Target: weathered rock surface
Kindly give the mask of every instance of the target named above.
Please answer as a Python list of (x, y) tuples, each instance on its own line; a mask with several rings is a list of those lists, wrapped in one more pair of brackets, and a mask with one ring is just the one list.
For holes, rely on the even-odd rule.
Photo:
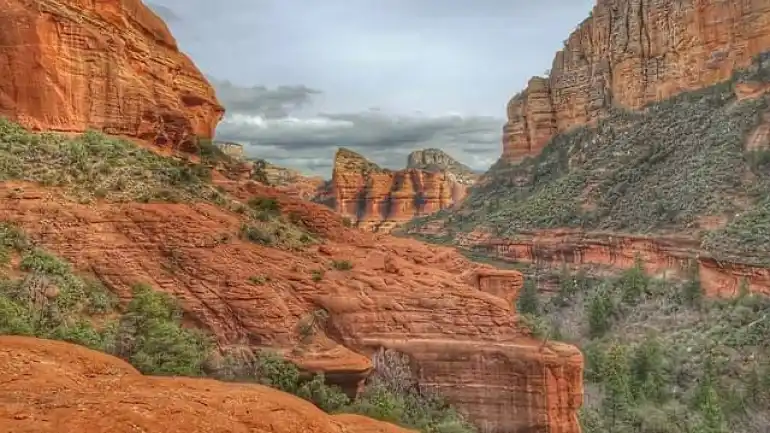
[(436, 172), (445, 171), (454, 175), (458, 183), (470, 185), (474, 184), (478, 176), (471, 168), (457, 161), (442, 150), (433, 148), (415, 151), (409, 154), (407, 158), (407, 169), (417, 169)]
[(133, 137), (160, 145), (185, 147), (191, 144), (194, 137), (210, 138), (223, 113), (213, 89), (190, 59), (179, 51), (176, 42), (164, 23), (139, 0), (6, 0), (0, 18), (0, 104), (0, 115), (10, 118), (33, 130), (76, 132), (94, 129), (111, 134)]
[[(700, 241), (688, 235), (676, 236), (669, 235), (651, 236), (598, 232), (588, 232), (570, 229), (555, 229), (519, 233), (515, 239), (497, 237), (489, 233), (478, 231), (458, 235), (456, 242), (459, 247), (482, 253), (486, 256), (515, 263), (531, 263), (558, 269), (565, 264), (578, 266), (589, 265), (605, 266), (611, 269), (627, 269), (634, 266), (638, 257), (644, 267), (645, 271), (651, 275), (688, 278), (692, 270), (691, 266), (696, 266), (699, 274), (701, 285), (708, 296), (719, 297), (732, 297), (738, 295), (743, 281), (751, 292), (770, 295), (770, 270), (766, 267), (721, 261), (700, 250)], [(411, 229), (412, 234), (442, 235), (442, 222), (436, 222), (432, 225)]]
[[(274, 348), (308, 370), (328, 372), (328, 377), (347, 389), (353, 389), (371, 369), (370, 355), (381, 347), (397, 349), (416, 359), (421, 382), (435, 386), (477, 422), (497, 432), (513, 432), (528, 429), (565, 433), (579, 432), (576, 413), (582, 402), (582, 355), (575, 347), (552, 342), (545, 344), (528, 336), (518, 324), (512, 306), (522, 283), (522, 275), (515, 271), (498, 271), (488, 266), (471, 263), (451, 248), (429, 246), (412, 240), (367, 233), (344, 227), (338, 214), (320, 205), (294, 199), (261, 185), (219, 179), (220, 186), (244, 200), (255, 195), (276, 197), (283, 208), (327, 240), (304, 251), (286, 251), (258, 245), (237, 238), (244, 217), (207, 204), (78, 204), (62, 199), (55, 190), (20, 184), (0, 184), (0, 220), (15, 221), (40, 244), (101, 279), (123, 299), (129, 298), (131, 285), (143, 281), (180, 299), (190, 321), (211, 330), (220, 343)], [(319, 307), (330, 313), (324, 327), (308, 341), (298, 330), (299, 323)], [(332, 260), (349, 260), (354, 266), (348, 271), (335, 269)], [(249, 281), (252, 276), (269, 276), (262, 285)], [(321, 280), (313, 279), (313, 270), (324, 270)], [(185, 389), (199, 389), (182, 381)]]
[(3, 390), (0, 394), (0, 431), (19, 433), (73, 432), (92, 433), (126, 433), (139, 431), (149, 433), (217, 432), (224, 433), (406, 433), (410, 431), (390, 424), (355, 415), (328, 415), (307, 401), (261, 385), (227, 383), (202, 379), (146, 377), (121, 360), (83, 347), (61, 342), (21, 337), (0, 336), (0, 375), (3, 379)]
[(402, 223), (417, 217), (427, 215), (452, 206), (461, 201), (467, 193), (475, 178), (472, 172), (443, 153), (434, 149), (421, 153), (413, 153), (408, 159), (408, 168), (396, 171), (382, 168), (367, 160), (361, 155), (347, 149), (339, 149), (335, 156), (331, 186), (333, 199), (330, 204), (336, 210), (350, 219), (357, 227), (376, 232), (388, 232)]
[(728, 79), (735, 68), (746, 66), (753, 56), (770, 49), (770, 3), (763, 1), (705, 0), (695, 1), (653, 0), (598, 0), (590, 16), (569, 36), (563, 49), (556, 54), (549, 77), (534, 77), (523, 92), (515, 96), (508, 105), (508, 121), (504, 128), (502, 160), (515, 163), (527, 156), (537, 155), (552, 136), (573, 126), (593, 122), (612, 106), (637, 109), (650, 102), (664, 99), (680, 92), (701, 88)]

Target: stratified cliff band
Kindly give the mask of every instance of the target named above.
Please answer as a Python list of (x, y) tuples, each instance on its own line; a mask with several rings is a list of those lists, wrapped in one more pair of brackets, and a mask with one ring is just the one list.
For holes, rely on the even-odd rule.
[(0, 18), (0, 115), (17, 121), (29, 129), (44, 131), (78, 132), (93, 129), (116, 135), (134, 137), (164, 146), (187, 146), (197, 137), (210, 138), (223, 113), (213, 89), (190, 59), (179, 51), (176, 42), (163, 21), (138, 0), (87, 1), (23, 0), (7, 0), (3, 5)]
[(504, 128), (503, 161), (516, 162), (528, 156), (537, 155), (553, 136), (574, 126), (594, 122), (613, 106), (637, 109), (650, 102), (662, 100), (684, 91), (702, 88), (729, 78), (735, 68), (746, 66), (752, 57), (770, 48), (770, 3), (765, 1), (705, 0), (672, 1), (666, 0), (598, 0), (591, 14), (566, 40), (564, 48), (556, 53), (549, 76), (532, 78), (526, 89), (509, 102), (507, 111), (508, 121)]

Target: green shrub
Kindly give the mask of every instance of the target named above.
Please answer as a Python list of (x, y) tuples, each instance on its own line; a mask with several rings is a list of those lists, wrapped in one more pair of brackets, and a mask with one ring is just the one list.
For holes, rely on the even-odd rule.
[(213, 347), (208, 338), (198, 330), (181, 327), (182, 312), (178, 305), (168, 294), (154, 291), (149, 286), (140, 284), (133, 287), (133, 297), (120, 321), (118, 331), (117, 354), (127, 360), (140, 371), (146, 374), (190, 376), (203, 375), (202, 366)]
[[(122, 357), (146, 375), (209, 376), (224, 380), (261, 383), (304, 398), (327, 412), (349, 412), (365, 414), (430, 433), (467, 433), (475, 431), (466, 420), (436, 395), (420, 388), (415, 381), (405, 357), (395, 352), (381, 352), (375, 359), (376, 373), (369, 379), (362, 397), (352, 402), (339, 387), (328, 384), (323, 374), (304, 374), (295, 365), (273, 352), (257, 350), (228, 351), (221, 356), (208, 334), (182, 325), (183, 312), (177, 301), (168, 294), (155, 291), (147, 284), (137, 284), (132, 289), (132, 300), (123, 308), (119, 308), (117, 300), (100, 282), (78, 278), (69, 263), (41, 249), (32, 248), (22, 233), (10, 225), (0, 224), (0, 245), (10, 247), (22, 254), (21, 268), (28, 274), (20, 279), (0, 279), (0, 334), (24, 335), (68, 341)], [(330, 314), (320, 307), (304, 318), (299, 325), (307, 335), (325, 327)], [(253, 278), (260, 284), (266, 281), (265, 277)]]
[(455, 411), (435, 393), (420, 387), (414, 379), (407, 356), (391, 350), (382, 350), (374, 356), (375, 370), (367, 380), (362, 396), (353, 403), (349, 410), (373, 418), (398, 424), (410, 428), (414, 428), (427, 433), (471, 433), (477, 430), (462, 415)]
[[(616, 277), (586, 278), (590, 283), (581, 291), (570, 291), (571, 297), (561, 300), (558, 293), (546, 301), (540, 299), (541, 315), (521, 317), (523, 322), (536, 321), (536, 328), (547, 330), (566, 322), (574, 333), (571, 339), (584, 352), (586, 405), (580, 412), (580, 422), (585, 433), (687, 433), (740, 431), (750, 433), (762, 433), (763, 420), (770, 416), (770, 349), (766, 337), (770, 331), (770, 297), (747, 292), (733, 299), (708, 299), (703, 296), (697, 281), (660, 280), (640, 275), (633, 268)], [(697, 293), (698, 302), (685, 302), (687, 292)], [(698, 280), (697, 267), (688, 275)], [(568, 280), (563, 271), (559, 281)]]
[(539, 315), (540, 309), (537, 286), (533, 279), (526, 279), (523, 285), (521, 293), (517, 301), (517, 311), (521, 314)]
[(332, 260), (332, 265), (334, 269), (344, 271), (349, 270), (353, 268), (353, 263), (348, 260)]
[(276, 237), (262, 228), (253, 225), (243, 224), (240, 230), (240, 234), (241, 238), (245, 239), (251, 242), (264, 245), (271, 245), (276, 242)]
[(279, 202), (275, 198), (261, 197), (253, 197), (248, 201), (248, 205), (252, 208), (256, 210), (265, 212), (269, 214), (279, 214), (281, 210)]
[[(761, 115), (769, 106), (770, 96), (737, 100), (733, 88), (736, 78), (696, 91), (683, 93), (639, 111), (612, 110), (596, 124), (571, 129), (552, 138), (540, 154), (513, 165), (501, 160), (486, 173), (488, 182), (473, 189), (459, 208), (447, 210), (406, 224), (409, 229), (439, 220), (445, 223), (445, 234), (432, 239), (438, 243), (481, 228), (488, 229), (497, 236), (513, 238), (518, 234), (529, 230), (570, 227), (585, 230), (630, 233), (664, 233), (679, 232), (701, 241), (702, 250), (720, 260), (770, 266), (770, 172), (768, 168), (768, 150), (744, 150), (745, 139), (761, 121)], [(715, 229), (702, 224), (702, 217), (724, 217), (728, 224)], [(757, 72), (749, 75), (769, 83), (770, 65), (762, 63)]]

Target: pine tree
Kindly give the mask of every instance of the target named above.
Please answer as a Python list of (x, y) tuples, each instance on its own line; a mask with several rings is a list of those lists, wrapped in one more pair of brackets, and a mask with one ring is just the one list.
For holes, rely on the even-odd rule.
[(517, 311), (521, 314), (540, 315), (540, 307), (537, 287), (535, 283), (532, 279), (526, 279), (523, 286), (521, 295), (519, 297), (517, 304)]
[(616, 344), (609, 348), (606, 359), (606, 363), (603, 368), (605, 396), (603, 407), (609, 421), (609, 431), (613, 431), (623, 423), (627, 416), (633, 400), (633, 396), (631, 390), (631, 378), (626, 347), (619, 344)]

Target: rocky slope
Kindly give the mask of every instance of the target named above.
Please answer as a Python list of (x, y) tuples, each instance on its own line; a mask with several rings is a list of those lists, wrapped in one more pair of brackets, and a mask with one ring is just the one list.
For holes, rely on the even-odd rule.
[[(418, 363), (423, 384), (436, 386), (449, 400), (470, 413), (480, 424), (485, 422), (504, 433), (528, 426), (551, 426), (552, 431), (576, 432), (576, 412), (581, 400), (582, 356), (575, 348), (555, 343), (542, 344), (519, 327), (511, 306), (521, 286), (521, 274), (515, 271), (498, 271), (471, 264), (451, 249), (427, 246), (413, 241), (367, 235), (342, 226), (339, 216), (321, 206), (277, 195), (281, 208), (325, 241), (292, 252), (275, 246), (260, 246), (238, 235), (246, 221), (243, 216), (208, 204), (116, 204), (105, 202), (83, 205), (61, 198), (57, 192), (29, 185), (2, 184), (0, 196), (13, 198), (3, 202), (0, 220), (16, 222), (43, 246), (73, 262), (78, 269), (90, 271), (123, 299), (130, 297), (130, 289), (136, 282), (146, 282), (179, 298), (191, 321), (213, 332), (220, 344), (271, 347), (310, 371), (324, 371), (331, 380), (348, 390), (355, 390), (372, 366), (368, 356), (380, 347), (392, 348), (411, 355)], [(302, 323), (318, 308), (329, 312), (328, 323), (309, 340), (299, 332)], [(243, 185), (221, 181), (220, 186), (245, 199), (275, 195), (257, 184)], [(345, 270), (339, 263), (350, 263), (351, 269)]]
[(553, 136), (572, 127), (593, 122), (605, 115), (611, 107), (638, 109), (650, 102), (662, 100), (684, 91), (698, 89), (728, 79), (735, 68), (748, 65), (752, 57), (770, 48), (770, 4), (763, 1), (740, 2), (720, 0), (686, 1), (660, 0), (598, 0), (588, 18), (566, 39), (564, 48), (556, 54), (548, 77), (533, 77), (524, 91), (514, 97), (507, 106), (508, 121), (504, 128), (503, 161), (520, 162), (524, 157), (537, 155)]
[(770, 102), (765, 92), (770, 86), (770, 63), (763, 60), (728, 81), (696, 92), (687, 92), (638, 112), (613, 111), (595, 127), (581, 128), (554, 138), (538, 157), (518, 164), (498, 163), (485, 175), (495, 181), (479, 189), (466, 199), (461, 209), (416, 222), (409, 230), (443, 242), (451, 242), (514, 261), (608, 265), (625, 269), (633, 264), (637, 256), (643, 260), (648, 271), (681, 276), (697, 263), (707, 292), (714, 294), (735, 294), (743, 280), (755, 291), (770, 292), (767, 223), (770, 219), (767, 191), (768, 182), (766, 129)]
[(527, 89), (511, 101), (502, 157), (485, 175), (483, 183), (463, 203), (461, 207), (415, 222), (408, 230), (440, 242), (450, 242), (513, 261), (589, 264), (626, 268), (640, 255), (648, 271), (682, 276), (697, 264), (709, 294), (734, 294), (745, 280), (753, 291), (770, 292), (767, 276), (768, 215), (767, 168), (770, 72), (770, 33), (762, 23), (770, 20), (770, 5), (763, 2), (740, 3), (712, 1), (694, 2), (653, 1), (647, 2), (601, 0), (556, 56), (549, 78), (534, 78)]
[(0, 374), (4, 379), (3, 392), (0, 396), (0, 430), (7, 432), (40, 432), (126, 433), (140, 431), (149, 433), (176, 432), (247, 433), (408, 433), (406, 429), (354, 415), (327, 415), (312, 404), (297, 397), (260, 385), (229, 384), (211, 380), (197, 379), (145, 377), (125, 362), (104, 354), (66, 343), (22, 337), (0, 336)]
[(139, 0), (102, 1), (24, 0), (10, 0), (4, 3), (0, 26), (0, 95), (0, 115), (13, 119), (33, 130), (76, 132), (94, 129), (117, 135), (134, 137), (160, 145), (187, 148), (196, 137), (210, 138), (223, 113), (212, 88), (191, 60), (180, 52), (174, 39), (164, 23)]
[[(522, 285), (522, 274), (470, 263), (452, 249), (348, 229), (336, 212), (253, 180), (255, 165), (233, 163), (210, 149), (189, 160), (161, 156), (158, 146), (149, 149), (91, 132), (75, 137), (53, 134), (34, 135), (0, 117), (0, 221), (20, 227), (33, 241), (24, 252), (2, 244), (2, 275), (40, 291), (58, 306), (69, 302), (50, 281), (62, 281), (70, 265), (40, 253), (44, 249), (68, 260), (76, 273), (98, 280), (127, 304), (136, 284), (144, 283), (181, 301), (185, 325), (209, 331), (222, 349), (271, 348), (308, 371), (327, 373), (327, 379), (353, 394), (372, 369), (371, 355), (381, 348), (392, 348), (411, 356), (422, 384), (438, 391), (489, 432), (548, 431), (555, 433), (578, 433), (577, 411), (582, 401), (582, 354), (573, 346), (533, 338), (512, 307)], [(191, 62), (179, 52), (164, 24), (138, 1), (10, 1), (0, 22), (0, 53), (11, 67), (0, 96), (2, 113), (35, 130), (75, 132), (93, 128), (162, 145), (185, 145), (192, 136), (209, 137), (222, 112), (211, 89)], [(197, 381), (144, 379), (116, 361), (42, 342), (3, 339), (2, 377), (21, 377), (0, 411), (2, 423), (21, 421), (20, 431), (59, 430), (65, 421), (74, 429), (100, 431), (152, 426), (145, 416), (153, 413), (157, 428), (173, 431), (195, 422), (235, 431), (251, 428), (293, 431), (387, 431), (391, 427), (354, 417), (324, 417), (307, 405), (263, 389)], [(453, 196), (445, 190), (448, 174), (411, 169), (421, 189), (395, 189), (414, 198), (415, 191), (437, 191), (425, 201), (436, 209)], [(62, 394), (42, 391), (57, 409), (40, 400), (30, 381), (39, 379)], [(95, 394), (102, 411), (91, 408), (75, 418), (61, 405), (91, 406)], [(301, 411), (297, 426), (286, 420), (285, 411)], [(108, 370), (118, 376), (81, 378)], [(260, 414), (256, 421), (239, 409)], [(55, 371), (49, 382), (42, 371)]]
[(339, 149), (335, 156), (333, 172), (327, 204), (352, 221), (355, 226), (373, 232), (388, 232), (400, 224), (416, 217), (427, 215), (454, 205), (463, 199), (476, 177), (472, 171), (436, 148), (409, 154), (407, 169), (395, 171), (382, 168), (367, 160), (361, 155), (347, 149)]

